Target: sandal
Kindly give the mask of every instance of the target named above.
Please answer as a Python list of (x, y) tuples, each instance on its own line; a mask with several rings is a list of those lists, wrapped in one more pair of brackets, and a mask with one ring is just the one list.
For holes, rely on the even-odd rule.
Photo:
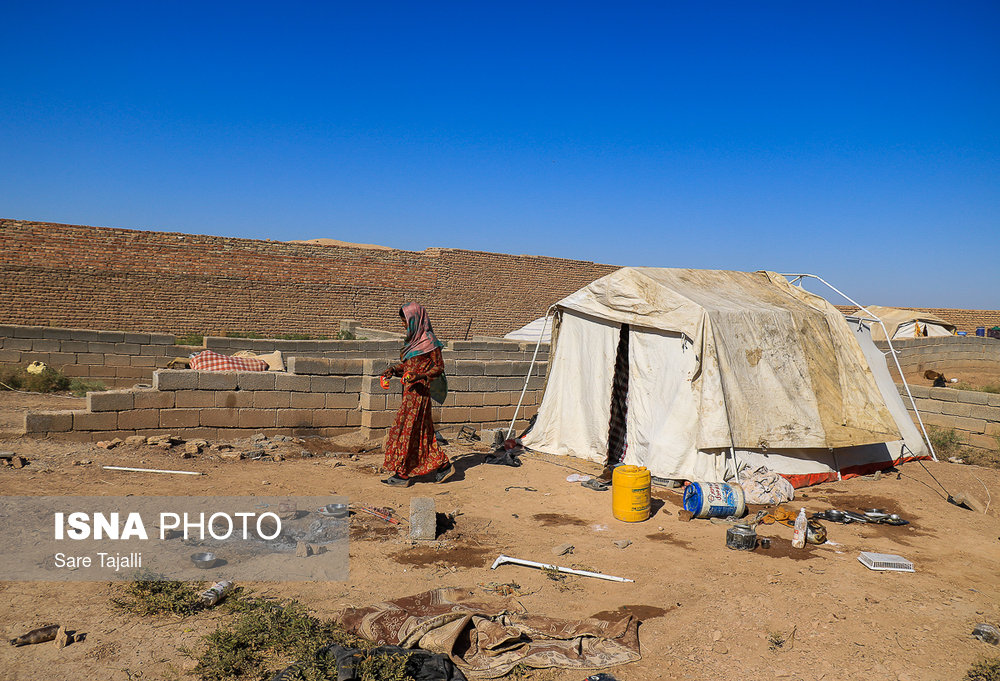
[(434, 483), (441, 483), (447, 480), (454, 474), (455, 470), (451, 463), (447, 463), (436, 471), (434, 475)]
[(381, 480), (382, 483), (390, 486), (394, 486), (407, 487), (411, 484), (411, 480), (407, 478), (402, 477), (397, 474), (394, 474), (389, 477), (385, 479)]

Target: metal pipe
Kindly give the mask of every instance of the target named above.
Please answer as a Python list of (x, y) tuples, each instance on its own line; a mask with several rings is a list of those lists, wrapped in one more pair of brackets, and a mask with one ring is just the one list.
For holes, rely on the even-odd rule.
[[(523, 400), (533, 369), (544, 333), (547, 326), (550, 314), (557, 304), (553, 304), (547, 309), (542, 328), (537, 341), (536, 346), (522, 390), (512, 419), (505, 438), (509, 440), (514, 430), (514, 425), (523, 402)], [(552, 356), (550, 355), (549, 361), (552, 361)]]
[(520, 559), (501, 554), (492, 564), (491, 569), (495, 569), (500, 565), (508, 563), (548, 570), (552, 570), (563, 573), (596, 578), (610, 581), (623, 582), (634, 582), (634, 580), (605, 574), (569, 568)]
[(173, 474), (202, 475), (201, 472), (170, 470), (152, 469), (128, 467), (110, 466), (102, 466), (106, 470), (112, 470), (134, 472), (162, 473)]

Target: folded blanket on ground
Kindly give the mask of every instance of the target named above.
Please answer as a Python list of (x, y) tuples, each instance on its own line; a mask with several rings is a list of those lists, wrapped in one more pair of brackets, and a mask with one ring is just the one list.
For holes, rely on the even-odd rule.
[(246, 357), (231, 357), (208, 350), (204, 350), (190, 359), (190, 369), (205, 371), (267, 371), (269, 367), (267, 362), (259, 359)]
[(638, 620), (627, 614), (612, 621), (595, 619), (565, 620), (536, 616), (525, 616), (473, 601), (469, 591), (455, 588), (443, 588), (362, 608), (347, 607), (336, 618), (345, 629), (375, 642), (447, 654), (467, 675), (489, 678), (503, 676), (518, 664), (536, 668), (554, 667), (581, 670), (601, 669), (639, 660)]

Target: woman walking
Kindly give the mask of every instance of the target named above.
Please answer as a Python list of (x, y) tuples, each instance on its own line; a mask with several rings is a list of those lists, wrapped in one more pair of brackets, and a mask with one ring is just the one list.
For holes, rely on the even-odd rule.
[(388, 369), (381, 375), (387, 379), (393, 376), (403, 377), (403, 399), (386, 440), (384, 467), (393, 474), (382, 482), (394, 486), (410, 486), (412, 478), (433, 473), (435, 482), (443, 482), (453, 474), (454, 469), (436, 441), (431, 413), (430, 382), (445, 372), (441, 351), (442, 344), (434, 335), (426, 309), (417, 303), (408, 303), (400, 308), (399, 315), (407, 331), (400, 357), (402, 362)]

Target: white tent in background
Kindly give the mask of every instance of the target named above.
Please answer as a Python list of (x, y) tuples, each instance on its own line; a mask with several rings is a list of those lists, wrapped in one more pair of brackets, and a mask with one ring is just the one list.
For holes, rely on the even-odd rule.
[[(892, 340), (907, 339), (919, 337), (938, 337), (955, 335), (956, 327), (952, 324), (939, 317), (929, 313), (917, 311), (878, 306), (867, 306), (866, 309), (881, 319)], [(881, 341), (886, 340), (882, 327), (876, 324), (872, 326), (872, 336), (874, 340)], [(862, 310), (853, 313), (865, 317), (869, 316)]]
[(525, 341), (538, 342), (541, 335), (541, 343), (549, 343), (551, 339), (552, 324), (550, 319), (547, 321), (546, 317), (541, 317), (530, 322), (524, 326), (508, 333), (504, 337), (504, 339)]
[(623, 334), (627, 333), (627, 368), (626, 463), (646, 466), (655, 477), (704, 481), (731, 480), (737, 467), (765, 465), (801, 486), (890, 467), (896, 461), (926, 456), (927, 450), (912, 426), (864, 323), (849, 324), (831, 304), (773, 273), (651, 268), (624, 268), (594, 282), (557, 303), (547, 385), (534, 427), (524, 439), (527, 447), (546, 453), (575, 456), (601, 463), (606, 462), (616, 357)]

